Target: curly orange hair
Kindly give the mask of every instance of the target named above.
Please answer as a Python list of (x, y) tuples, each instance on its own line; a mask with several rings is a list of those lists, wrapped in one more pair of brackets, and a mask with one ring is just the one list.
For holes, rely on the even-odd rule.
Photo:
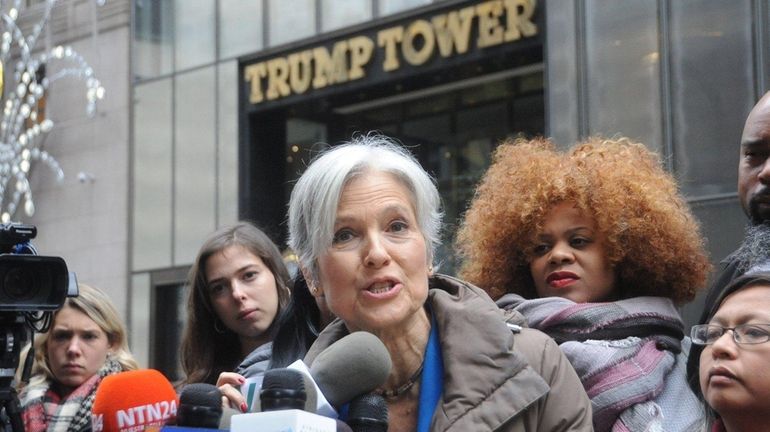
[(624, 138), (611, 140), (594, 137), (576, 145), (566, 152), (557, 151), (553, 143), (543, 138), (531, 140), (518, 139), (502, 143), (495, 152), (493, 162), (481, 181), (457, 235), (457, 251), (462, 261), (460, 277), (483, 288), (495, 299), (510, 291), (528, 298), (537, 297), (529, 266), (536, 234), (543, 230), (543, 222), (551, 208), (562, 202), (570, 202), (595, 220), (597, 229), (604, 237), (607, 256), (616, 273), (617, 297), (622, 298), (641, 296), (664, 296), (679, 304), (689, 301), (705, 283), (711, 268), (698, 223), (678, 191), (675, 179), (662, 168), (659, 157), (643, 145)]

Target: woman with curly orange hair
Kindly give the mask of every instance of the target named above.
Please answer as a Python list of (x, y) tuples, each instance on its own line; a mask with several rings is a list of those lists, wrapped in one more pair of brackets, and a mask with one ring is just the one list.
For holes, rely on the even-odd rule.
[(595, 430), (651, 430), (684, 431), (696, 430), (703, 421), (703, 411), (685, 381), (686, 358), (690, 344), (683, 331), (683, 323), (675, 305), (689, 301), (705, 283), (710, 268), (697, 221), (677, 189), (675, 180), (662, 167), (658, 156), (643, 145), (625, 139), (611, 140), (591, 138), (562, 153), (547, 139), (509, 141), (499, 146), (493, 163), (482, 180), (458, 234), (458, 252), (463, 261), (459, 276), (485, 289), (508, 314), (523, 314), (530, 326), (544, 331), (557, 341), (577, 371), (592, 402)]

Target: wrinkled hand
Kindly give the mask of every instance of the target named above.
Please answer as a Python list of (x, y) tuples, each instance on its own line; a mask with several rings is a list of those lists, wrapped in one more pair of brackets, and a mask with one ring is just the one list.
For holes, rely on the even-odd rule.
[(218, 377), (216, 385), (222, 394), (222, 406), (237, 409), (244, 413), (248, 411), (248, 407), (246, 401), (238, 387), (245, 383), (245, 379), (242, 375), (232, 372), (223, 372)]

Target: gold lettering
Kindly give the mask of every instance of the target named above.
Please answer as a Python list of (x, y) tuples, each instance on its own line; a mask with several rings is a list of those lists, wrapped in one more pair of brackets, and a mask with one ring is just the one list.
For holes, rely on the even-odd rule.
[(348, 77), (349, 80), (354, 80), (359, 79), (365, 76), (365, 72), (363, 68), (370, 60), (373, 52), (374, 44), (372, 40), (365, 36), (359, 36), (349, 39), (350, 55), (350, 67)]
[(517, 40), (523, 36), (528, 37), (535, 35), (537, 32), (537, 26), (533, 23), (531, 19), (534, 13), (536, 0), (504, 0), (504, 5), (506, 10), (507, 22), (507, 28), (504, 37), (506, 42)]
[(438, 15), (432, 18), (432, 22), (435, 32), (440, 54), (443, 57), (450, 57), (453, 53), (453, 47), (456, 47), (457, 54), (462, 54), (468, 51), (472, 23), (475, 10), (473, 6), (469, 6), (458, 11), (453, 11), (447, 14)]
[(403, 27), (399, 26), (382, 30), (378, 32), (378, 46), (385, 48), (385, 58), (383, 62), (383, 70), (386, 72), (398, 69), (400, 66), (397, 54), (396, 44), (401, 42), (403, 35)]
[[(428, 21), (424, 20), (417, 20), (411, 23), (403, 37), (402, 48), (403, 57), (409, 63), (416, 66), (425, 63), (432, 55), (435, 45), (435, 38), (432, 27)], [(415, 39), (420, 36), (423, 40), (422, 47), (418, 49), (415, 46)]]
[(289, 73), (289, 66), (285, 57), (279, 57), (269, 60), (267, 63), (268, 75), (268, 86), (266, 94), (268, 100), (272, 100), (290, 95), (291, 91), (288, 83)]
[(315, 74), (312, 85), (315, 89), (347, 81), (347, 61), (346, 54), (348, 49), (348, 45), (347, 41), (339, 41), (333, 45), (331, 57), (326, 47), (318, 47), (313, 49), (313, 54), (315, 62)]
[(478, 33), (475, 46), (480, 49), (536, 35), (539, 30), (533, 19), (538, 0), (486, 0), (475, 5), (434, 15), (428, 20), (419, 18), (404, 26), (400, 25), (380, 30), (377, 34), (376, 46), (373, 38), (363, 35), (354, 36), (346, 40), (337, 41), (332, 47), (319, 46), (291, 53), (285, 56), (274, 58), (244, 67), (243, 77), (249, 88), (249, 101), (253, 104), (307, 92), (310, 88), (317, 89), (366, 77), (366, 67), (374, 56), (374, 50), (380, 47), (383, 51), (383, 72), (399, 70), (401, 57), (415, 67), (430, 61), (437, 44), (439, 53), (444, 58), (467, 53), (471, 49), (474, 21), (476, 17), (478, 21)]
[(256, 64), (250, 65), (244, 68), (244, 80), (250, 84), (250, 90), (249, 99), (250, 103), (255, 104), (260, 103), (264, 98), (261, 88), (261, 79), (267, 76), (267, 71), (264, 61)]
[(312, 67), (311, 63), (313, 56), (312, 50), (306, 50), (298, 53), (293, 53), (288, 56), (288, 60), (290, 72), (290, 79), (289, 79), (292, 91), (297, 94), (302, 94), (309, 88), (312, 76)]
[(496, 0), (480, 4), (476, 6), (476, 12), (478, 19), (479, 35), (477, 41), (477, 47), (482, 48), (502, 43), (503, 39), (503, 29), (500, 24), (499, 19), (503, 12), (501, 0)]

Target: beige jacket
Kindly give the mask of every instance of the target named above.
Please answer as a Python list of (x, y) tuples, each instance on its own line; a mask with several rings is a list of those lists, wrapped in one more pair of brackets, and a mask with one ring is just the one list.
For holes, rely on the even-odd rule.
[[(431, 432), (500, 431), (512, 432), (593, 431), (590, 403), (576, 374), (556, 343), (539, 331), (505, 324), (522, 317), (505, 317), (492, 300), (481, 289), (449, 276), (438, 275), (431, 278), (428, 302), (438, 328), (445, 375), (443, 394), (432, 420)], [(347, 334), (344, 323), (337, 319), (325, 329), (310, 349), (305, 359), (308, 364), (324, 349)]]

